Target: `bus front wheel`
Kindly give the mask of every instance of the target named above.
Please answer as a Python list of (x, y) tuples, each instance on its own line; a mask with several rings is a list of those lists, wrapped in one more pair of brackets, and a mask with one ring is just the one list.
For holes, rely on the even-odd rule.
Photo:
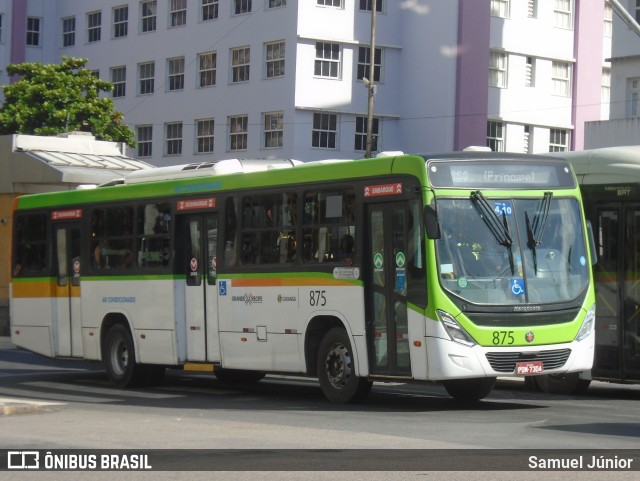
[(115, 324), (109, 330), (105, 339), (103, 353), (103, 358), (108, 376), (113, 384), (119, 387), (132, 387), (141, 385), (146, 378), (147, 372), (144, 365), (136, 364), (134, 343), (130, 332), (128, 328), (121, 324)]
[(459, 379), (444, 381), (444, 386), (450, 396), (459, 401), (468, 402), (473, 402), (482, 399), (488, 395), (491, 391), (496, 382), (496, 378), (473, 378), (471, 379)]
[(323, 338), (319, 347), (317, 361), (318, 377), (322, 391), (329, 401), (336, 403), (353, 403), (363, 401), (371, 390), (372, 382), (356, 375), (352, 348), (346, 331), (341, 328), (334, 328), (327, 332)]

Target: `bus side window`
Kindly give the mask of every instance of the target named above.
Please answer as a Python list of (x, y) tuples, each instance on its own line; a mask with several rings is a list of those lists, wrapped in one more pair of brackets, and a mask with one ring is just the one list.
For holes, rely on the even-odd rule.
[(49, 268), (47, 254), (47, 232), (48, 224), (46, 214), (30, 214), (28, 215), (21, 215), (17, 217), (14, 228), (15, 232), (14, 243), (15, 247), (12, 273), (13, 277), (19, 277), (33, 275), (41, 275)]
[(171, 206), (167, 203), (153, 203), (139, 206), (137, 215), (138, 223), (136, 232), (137, 236), (135, 249), (131, 251), (135, 253), (135, 257), (128, 258), (124, 261), (132, 263), (137, 260), (138, 266), (142, 268), (153, 269), (161, 269), (165, 268), (169, 265), (171, 258), (171, 239), (169, 234), (172, 220), (171, 211)]
[(232, 267), (236, 265), (237, 247), (237, 222), (235, 202), (234, 197), (228, 197), (226, 201), (225, 210), (225, 231), (224, 256), (225, 266)]

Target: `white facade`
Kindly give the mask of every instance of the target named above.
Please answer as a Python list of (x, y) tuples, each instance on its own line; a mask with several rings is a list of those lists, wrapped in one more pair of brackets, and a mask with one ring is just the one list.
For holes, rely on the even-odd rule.
[[(3, 65), (18, 61), (57, 62), (62, 55), (89, 58), (88, 66), (106, 80), (123, 80), (114, 101), (142, 145), (129, 153), (159, 166), (231, 158), (293, 158), (305, 160), (363, 157), (363, 121), (367, 114), (367, 88), (358, 76), (359, 56), (371, 41), (371, 12), (360, 8), (369, 4), (366, 0), (169, 0), (0, 0), (1, 29), (0, 48), (0, 81), (7, 81)], [(588, 84), (600, 91), (602, 79), (591, 74), (577, 78), (578, 66), (586, 56), (579, 53), (579, 40), (595, 35), (601, 45), (590, 54), (605, 69), (611, 43), (602, 32), (575, 28), (584, 16), (599, 17), (585, 26), (603, 25), (602, 6), (594, 9), (592, 1), (568, 0), (569, 26), (558, 27), (557, 0), (377, 0), (383, 6), (377, 16), (376, 46), (381, 52), (380, 78), (376, 83), (374, 114), (378, 121), (378, 150), (402, 150), (406, 152), (434, 152), (487, 143), (487, 121), (502, 124), (501, 151), (549, 152), (551, 128), (566, 132), (567, 148), (582, 141), (582, 121), (576, 86)], [(499, 51), (506, 56), (505, 86), (490, 86), (490, 55)], [(553, 62), (568, 64), (570, 72), (568, 95), (553, 94)], [(200, 54), (215, 55), (215, 85), (201, 87)], [(27, 26), (30, 18), (40, 19), (40, 45), (19, 47), (20, 39), (30, 38)], [(534, 61), (534, 85), (526, 86), (527, 59)], [(598, 104), (598, 112), (585, 114), (586, 120), (601, 120), (603, 111)], [(12, 18), (21, 29), (12, 41)], [(475, 50), (473, 56), (465, 55), (468, 41)], [(469, 25), (468, 12), (479, 14)], [(250, 7), (250, 12), (235, 14), (235, 10)], [(153, 19), (156, 30), (144, 31)], [(530, 16), (530, 5), (535, 4), (535, 16)], [(579, 4), (585, 7), (579, 17)]]
[(586, 125), (586, 135), (585, 149), (599, 148), (626, 145), (636, 145), (640, 143), (640, 26), (638, 22), (640, 18), (640, 2), (636, 0), (610, 0), (614, 11), (612, 18), (614, 36), (611, 49), (610, 92), (610, 116), (600, 121), (591, 122)]

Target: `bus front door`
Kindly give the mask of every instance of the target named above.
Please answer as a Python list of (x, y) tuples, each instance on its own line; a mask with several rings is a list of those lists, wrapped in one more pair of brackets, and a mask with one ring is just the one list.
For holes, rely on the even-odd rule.
[(179, 240), (176, 252), (176, 266), (182, 278), (180, 282), (184, 289), (184, 324), (186, 343), (186, 355), (188, 361), (199, 361), (220, 362), (220, 345), (218, 331), (218, 315), (216, 282), (217, 260), (216, 255), (218, 222), (216, 213), (205, 213), (207, 214), (183, 215), (178, 217), (178, 230)]
[(407, 306), (407, 279), (406, 272), (409, 247), (410, 215), (409, 210), (404, 203), (367, 204), (367, 238), (364, 262), (369, 264), (365, 269), (367, 316), (367, 336), (370, 355), (369, 362), (371, 375), (409, 376), (411, 372), (409, 354)]
[(616, 203), (598, 206), (596, 210), (595, 234), (598, 258), (594, 274), (596, 285), (596, 347), (593, 372), (594, 377), (624, 380), (640, 380), (640, 205)]
[(54, 319), (53, 331), (56, 356), (66, 356), (79, 357), (83, 356), (81, 324), (81, 301), (80, 292), (81, 270), (80, 252), (81, 246), (81, 230), (77, 224), (57, 224), (54, 229), (55, 241), (56, 293), (56, 315)]

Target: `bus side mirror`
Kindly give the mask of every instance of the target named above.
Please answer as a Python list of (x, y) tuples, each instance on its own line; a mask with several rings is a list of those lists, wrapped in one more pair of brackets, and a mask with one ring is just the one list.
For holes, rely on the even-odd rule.
[(431, 205), (427, 205), (424, 209), (424, 219), (427, 237), (430, 239), (439, 239), (441, 235), (436, 208)]

